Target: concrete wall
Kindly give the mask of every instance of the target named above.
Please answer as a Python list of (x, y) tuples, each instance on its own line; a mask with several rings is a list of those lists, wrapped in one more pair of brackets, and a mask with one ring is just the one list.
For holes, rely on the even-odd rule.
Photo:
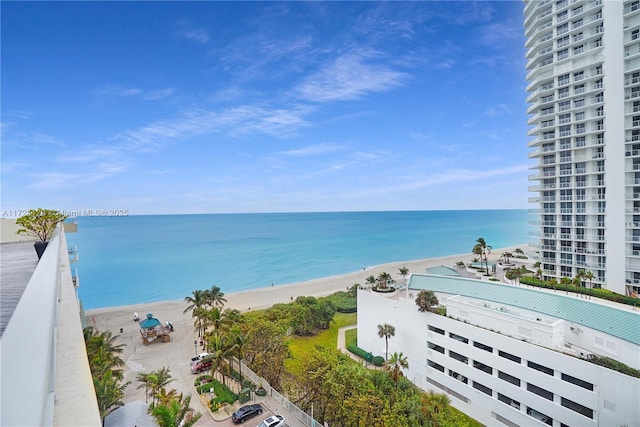
[(1, 399), (0, 426), (48, 426), (53, 425), (76, 426), (100, 426), (101, 422), (89, 369), (80, 322), (78, 303), (72, 283), (65, 236), (60, 225), (37, 266), (5, 330), (1, 342)]
[[(367, 291), (358, 291), (358, 342), (360, 347), (384, 356), (384, 339), (377, 336), (377, 325), (387, 323), (396, 327), (396, 334), (389, 341), (389, 352), (403, 352), (410, 362), (406, 377), (425, 390), (444, 391), (427, 382), (433, 379), (465, 399), (459, 399), (450, 394), (453, 405), (486, 425), (496, 425), (498, 416), (520, 425), (545, 425), (525, 413), (527, 406), (552, 417), (558, 427), (560, 422), (570, 425), (591, 426), (602, 425), (640, 427), (640, 380), (543, 347), (443, 316), (430, 313), (420, 313), (412, 299), (392, 300)], [(561, 405), (561, 396), (595, 410), (593, 420)], [(554, 392), (554, 401), (550, 401), (527, 390), (527, 382)], [(593, 392), (561, 379), (561, 372), (594, 384)], [(528, 360), (554, 369), (554, 376), (548, 375), (527, 366)], [(497, 400), (498, 392), (520, 402), (520, 410)], [(522, 380), (519, 387), (498, 378), (498, 370)], [(521, 363), (513, 362), (498, 355), (498, 349), (522, 357)], [(474, 360), (492, 367), (494, 372), (490, 375), (472, 366)], [(490, 396), (472, 387), (473, 380), (493, 390)], [(450, 369), (468, 378), (467, 385), (448, 375)], [(427, 347), (427, 340), (445, 348), (444, 355)], [(449, 350), (468, 357), (466, 364), (450, 357)], [(427, 358), (445, 367), (445, 373), (427, 366)], [(492, 353), (473, 346), (474, 340), (494, 348)], [(468, 338), (468, 344), (450, 338), (449, 332)], [(429, 325), (445, 330), (445, 336), (428, 330)], [(496, 325), (502, 320), (496, 318)]]

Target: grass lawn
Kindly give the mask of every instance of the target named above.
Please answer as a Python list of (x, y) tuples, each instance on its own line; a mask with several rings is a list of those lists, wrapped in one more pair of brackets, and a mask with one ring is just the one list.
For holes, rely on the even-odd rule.
[(357, 323), (357, 313), (336, 313), (329, 329), (322, 331), (316, 335), (308, 337), (293, 336), (289, 342), (289, 347), (292, 358), (285, 360), (285, 367), (287, 371), (295, 375), (297, 374), (301, 363), (315, 347), (317, 345), (323, 346), (329, 348), (337, 348), (338, 329), (345, 326), (354, 325)]
[(349, 330), (345, 332), (345, 347), (347, 347), (350, 345), (356, 345), (357, 347), (357, 328), (355, 328)]

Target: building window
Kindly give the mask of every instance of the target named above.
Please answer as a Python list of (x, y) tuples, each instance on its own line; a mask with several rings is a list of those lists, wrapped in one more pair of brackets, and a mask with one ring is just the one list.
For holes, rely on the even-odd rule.
[(519, 357), (503, 351), (501, 350), (499, 350), (499, 356), (508, 359), (517, 363), (521, 363), (521, 358)]
[(493, 352), (493, 348), (480, 342), (474, 341), (474, 347), (476, 347), (491, 353)]
[(498, 371), (498, 377), (503, 380), (520, 387), (521, 382), (520, 379), (508, 374), (501, 371)]
[(544, 414), (532, 408), (528, 407), (527, 408), (527, 415), (531, 416), (531, 417), (535, 418), (544, 423), (551, 426), (553, 425), (553, 419), (547, 415)]
[(570, 43), (570, 39), (569, 36), (565, 36), (557, 40), (557, 48), (561, 48), (566, 46)]
[(454, 359), (466, 364), (468, 363), (468, 358), (465, 356), (453, 351), (449, 350), (449, 356)]
[(566, 10), (558, 14), (557, 15), (557, 22), (560, 22), (565, 20), (568, 19), (568, 10)]
[(585, 101), (584, 99), (574, 100), (574, 107), (579, 108), (584, 106), (585, 105)]
[(498, 393), (498, 400), (502, 402), (519, 410), (520, 408), (520, 402), (516, 401), (513, 399), (507, 396), (500, 393)]
[(427, 360), (427, 365), (444, 373), (445, 371), (445, 370), (444, 366), (430, 360)]
[(473, 367), (491, 375), (493, 374), (493, 370), (492, 367), (489, 366), (482, 363), (478, 361), (473, 361)]
[(464, 384), (468, 384), (468, 378), (454, 371), (450, 370), (449, 371), (449, 376), (450, 376), (464, 383)]
[(475, 381), (474, 380), (472, 384), (473, 388), (474, 388), (481, 391), (486, 394), (490, 396), (492, 396), (492, 389), (481, 384)]
[(434, 326), (428, 325), (428, 330), (443, 335), (445, 334), (444, 330), (436, 327)]
[(574, 94), (577, 95), (584, 93), (585, 89), (585, 85), (583, 84), (579, 84), (581, 85), (575, 85), (574, 88)]
[(568, 84), (570, 79), (570, 75), (568, 74), (563, 74), (565, 75), (558, 76), (558, 85), (563, 85)]
[(438, 345), (430, 342), (427, 342), (428, 346), (428, 348), (444, 354), (444, 347)]
[(552, 376), (554, 375), (554, 371), (553, 369), (536, 363), (528, 360), (527, 365), (528, 367), (539, 371)]
[(568, 58), (569, 54), (569, 50), (568, 49), (564, 49), (557, 52), (557, 60), (562, 60)]
[(577, 403), (563, 397), (561, 397), (561, 405), (572, 410), (581, 414), (591, 419), (595, 418), (594, 417), (593, 410), (589, 408)]
[(583, 21), (584, 20), (580, 19), (575, 21), (572, 23), (572, 29), (576, 29), (582, 26), (583, 25)]
[(453, 333), (449, 333), (449, 336), (454, 339), (463, 343), (468, 344), (468, 339), (464, 337)]
[(576, 121), (580, 121), (585, 119), (585, 112), (583, 111), (584, 112), (579, 112), (575, 113), (575, 119)]
[(588, 382), (578, 378), (569, 375), (562, 372), (561, 376), (562, 380), (566, 381), (573, 384), (584, 388), (588, 390), (593, 391), (594, 389), (594, 385)]
[(530, 383), (527, 383), (527, 390), (538, 395), (547, 399), (553, 401), (553, 393), (547, 390)]
[(567, 101), (561, 101), (558, 103), (558, 107), (559, 111), (565, 111), (570, 109), (571, 107), (571, 101), (569, 100), (565, 100)]

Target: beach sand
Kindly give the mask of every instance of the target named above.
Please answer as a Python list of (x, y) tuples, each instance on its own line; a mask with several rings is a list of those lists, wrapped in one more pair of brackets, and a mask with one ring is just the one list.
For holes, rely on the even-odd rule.
[[(193, 319), (190, 312), (182, 313), (187, 306), (184, 300), (178, 300), (86, 310), (87, 325), (96, 327), (100, 331), (110, 330), (113, 335), (118, 335), (116, 342), (126, 344), (121, 357), (125, 362), (125, 380), (131, 381), (125, 392), (124, 402), (145, 401), (144, 387), (138, 390), (137, 373), (148, 372), (167, 366), (175, 380), (170, 386), (180, 392), (194, 395), (192, 386), (194, 377), (189, 368), (190, 358), (202, 351), (202, 347), (193, 344), (199, 340), (193, 326)], [(276, 285), (236, 293), (224, 294), (227, 301), (225, 307), (246, 311), (266, 308), (278, 303), (287, 303), (301, 296), (309, 296), (322, 297), (338, 291), (344, 291), (356, 283), (364, 285), (367, 277), (371, 275), (376, 277), (382, 272), (387, 272), (400, 284), (403, 280), (399, 273), (399, 267), (407, 267), (410, 273), (425, 273), (426, 268), (442, 265), (453, 268), (458, 261), (469, 263), (476, 256), (469, 253), (427, 259), (389, 263), (342, 275), (323, 278), (287, 285)], [(142, 345), (138, 323), (133, 320), (134, 311), (143, 320), (148, 312), (162, 322), (170, 321), (176, 329), (171, 334), (171, 342)], [(214, 425), (213, 421), (195, 396), (192, 400), (192, 407), (204, 414), (196, 426)], [(515, 247), (527, 251), (527, 243), (517, 246), (493, 250), (489, 257), (489, 261), (497, 261), (503, 252), (514, 252)], [(220, 284), (221, 289), (224, 293), (224, 285)]]

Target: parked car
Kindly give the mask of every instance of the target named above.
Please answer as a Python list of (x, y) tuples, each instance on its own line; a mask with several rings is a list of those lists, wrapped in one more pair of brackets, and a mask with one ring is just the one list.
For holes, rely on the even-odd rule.
[(208, 370), (212, 367), (213, 363), (213, 357), (205, 357), (205, 358), (192, 364), (191, 367), (191, 372), (195, 374), (198, 373)]
[(259, 424), (258, 427), (284, 427), (285, 425), (285, 421), (283, 416), (279, 415), (275, 415), (266, 419)]
[(250, 404), (241, 407), (232, 414), (232, 421), (237, 424), (243, 422), (252, 417), (262, 414), (263, 410), (261, 404)]
[(208, 356), (209, 356), (209, 353), (206, 352), (198, 354), (196, 357), (191, 358), (191, 365), (192, 365), (198, 362)]

